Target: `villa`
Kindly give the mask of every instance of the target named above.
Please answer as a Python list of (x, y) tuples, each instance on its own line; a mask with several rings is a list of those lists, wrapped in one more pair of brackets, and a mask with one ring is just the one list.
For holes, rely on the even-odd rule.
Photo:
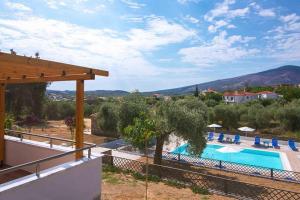
[(225, 103), (243, 103), (258, 99), (275, 99), (279, 98), (279, 95), (273, 92), (269, 91), (264, 91), (256, 93), (248, 92), (240, 92), (237, 91), (233, 92), (226, 92), (223, 94), (223, 98)]

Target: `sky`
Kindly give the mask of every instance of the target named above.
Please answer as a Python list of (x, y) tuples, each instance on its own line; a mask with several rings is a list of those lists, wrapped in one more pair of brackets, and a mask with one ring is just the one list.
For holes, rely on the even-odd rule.
[[(102, 90), (151, 91), (185, 86), (257, 72), (289, 64), (300, 65), (300, 0), (262, 0), (258, 1), (248, 0), (0, 0), (0, 48), (2, 52), (8, 52), (12, 48), (20, 55), (32, 56), (38, 51), (41, 58), (106, 70), (110, 72), (110, 77), (97, 77), (95, 81), (86, 81), (85, 90)], [(51, 83), (49, 89), (60, 90), (75, 90), (74, 82)]]

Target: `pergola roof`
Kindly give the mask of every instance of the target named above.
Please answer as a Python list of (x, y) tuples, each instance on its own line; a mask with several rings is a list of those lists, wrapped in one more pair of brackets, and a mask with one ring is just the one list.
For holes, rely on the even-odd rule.
[(108, 76), (108, 71), (101, 70), (67, 64), (35, 58), (5, 53), (0, 52), (0, 84), (9, 84), (24, 83), (45, 82), (58, 81), (81, 80), (90, 80), (95, 79), (95, 75), (104, 76)]

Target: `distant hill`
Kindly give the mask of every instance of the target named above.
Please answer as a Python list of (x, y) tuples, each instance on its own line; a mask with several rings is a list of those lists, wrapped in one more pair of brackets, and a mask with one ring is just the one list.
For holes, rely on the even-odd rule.
[(300, 84), (300, 67), (292, 65), (287, 65), (281, 67), (252, 74), (245, 75), (232, 78), (218, 80), (204, 83), (187, 86), (171, 89), (169, 89), (150, 92), (145, 93), (149, 95), (156, 93), (167, 95), (177, 95), (190, 93), (195, 91), (195, 87), (197, 85), (199, 90), (204, 90), (208, 88), (212, 88), (215, 90), (220, 91), (233, 90), (240, 89), (246, 86), (270, 86), (282, 84)]
[[(120, 90), (95, 90), (93, 91), (85, 91), (85, 95), (87, 96), (108, 97), (120, 96), (124, 96), (128, 94), (129, 94), (129, 92)], [(64, 98), (69, 99), (73, 99), (73, 98), (75, 95), (75, 91), (66, 90), (66, 91), (48, 90), (47, 89), (47, 94), (48, 96), (52, 96), (55, 95), (59, 97), (59, 99)]]
[[(287, 65), (281, 67), (252, 74), (245, 75), (232, 78), (218, 80), (204, 83), (198, 84), (182, 87), (171, 89), (162, 90), (147, 92), (142, 93), (145, 95), (151, 95), (157, 93), (165, 95), (179, 95), (186, 94), (194, 92), (197, 85), (199, 90), (204, 90), (208, 88), (212, 88), (215, 90), (220, 91), (233, 90), (240, 89), (246, 86), (270, 86), (284, 84), (300, 84), (300, 67), (292, 65)], [(128, 94), (128, 92), (120, 90), (98, 90), (94, 91), (86, 91), (85, 94), (89, 96), (124, 96)], [(73, 95), (76, 93), (73, 91), (58, 91), (48, 90), (48, 93), (55, 93), (59, 95)]]

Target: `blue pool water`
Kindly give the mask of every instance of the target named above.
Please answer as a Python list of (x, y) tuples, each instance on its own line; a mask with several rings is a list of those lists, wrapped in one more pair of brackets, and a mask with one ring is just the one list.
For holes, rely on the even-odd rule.
[[(218, 149), (220, 149), (224, 147), (225, 146), (217, 145), (212, 145), (208, 144), (204, 150), (201, 156), (201, 158), (213, 159), (232, 162), (247, 165), (252, 165), (256, 166), (263, 167), (278, 169), (283, 169), (283, 167), (281, 161), (280, 154), (276, 152), (272, 152), (252, 149), (244, 149), (238, 152), (219, 152)], [(190, 155), (187, 149), (188, 145), (184, 144), (185, 145), (180, 146), (171, 152), (174, 153), (179, 153), (185, 155)]]

